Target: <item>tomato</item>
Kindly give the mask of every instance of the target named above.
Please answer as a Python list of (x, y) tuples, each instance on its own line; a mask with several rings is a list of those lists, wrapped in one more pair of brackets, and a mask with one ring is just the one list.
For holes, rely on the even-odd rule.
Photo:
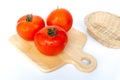
[(48, 15), (47, 19), (46, 23), (47, 21), (47, 25), (57, 25), (63, 28), (66, 32), (70, 30), (72, 26), (73, 22), (73, 19), (71, 13), (67, 10), (63, 8), (59, 8), (54, 10)]
[(40, 16), (29, 14), (30, 15), (25, 15), (23, 16), (18, 20), (16, 29), (18, 34), (24, 39), (27, 40), (34, 40), (34, 36), (36, 32), (45, 26), (45, 22), (44, 21)]
[(47, 26), (40, 30), (35, 34), (34, 42), (38, 50), (45, 55), (52, 56), (56, 55), (63, 51), (68, 41), (68, 38), (66, 33), (65, 30), (58, 26), (54, 26), (56, 25), (52, 26)]

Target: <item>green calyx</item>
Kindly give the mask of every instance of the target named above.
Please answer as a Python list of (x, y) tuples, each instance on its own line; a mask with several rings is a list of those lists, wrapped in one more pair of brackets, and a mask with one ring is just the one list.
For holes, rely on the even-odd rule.
[(49, 36), (56, 36), (58, 31), (57, 28), (49, 28), (47, 33), (48, 33)]
[(28, 22), (32, 22), (32, 14), (28, 14), (27, 16), (26, 14), (26, 21)]

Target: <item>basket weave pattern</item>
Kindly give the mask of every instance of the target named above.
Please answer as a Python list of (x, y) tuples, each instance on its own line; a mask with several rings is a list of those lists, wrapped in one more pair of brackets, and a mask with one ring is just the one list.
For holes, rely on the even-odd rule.
[(106, 46), (112, 48), (120, 48), (120, 17), (116, 15), (112, 14), (108, 12), (97, 11), (97, 12), (92, 13), (86, 16), (85, 19), (85, 25), (86, 23), (88, 33), (94, 38), (101, 43)]

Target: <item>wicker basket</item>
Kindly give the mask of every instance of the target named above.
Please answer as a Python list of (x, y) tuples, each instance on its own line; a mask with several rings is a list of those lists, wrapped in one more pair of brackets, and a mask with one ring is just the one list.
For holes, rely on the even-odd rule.
[(106, 46), (112, 48), (120, 48), (120, 17), (114, 14), (108, 13), (110, 12), (96, 11), (98, 12), (94, 12), (90, 14), (85, 17), (85, 25), (86, 23), (88, 33), (94, 38), (101, 43)]

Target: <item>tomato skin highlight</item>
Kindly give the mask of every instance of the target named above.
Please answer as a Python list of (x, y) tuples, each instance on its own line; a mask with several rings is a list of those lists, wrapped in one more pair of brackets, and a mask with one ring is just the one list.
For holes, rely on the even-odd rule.
[(17, 32), (19, 35), (21, 37), (26, 40), (33, 41), (34, 39), (35, 33), (44, 27), (45, 27), (45, 23), (43, 19), (42, 18), (42, 17), (35, 15), (30, 15), (32, 14), (28, 15), (25, 15), (20, 18), (17, 22), (17, 24), (16, 28)]
[(71, 29), (73, 22), (73, 18), (70, 12), (67, 10), (63, 8), (59, 8), (54, 10), (48, 15), (47, 19), (46, 23), (47, 21), (47, 25), (57, 25), (61, 27), (67, 32)]
[[(68, 41), (68, 38), (66, 33), (65, 30), (60, 27), (56, 26), (47, 26), (45, 27), (35, 34), (35, 38), (34, 41), (37, 48), (42, 54), (49, 56), (53, 56), (58, 54), (63, 51)], [(48, 32), (48, 29), (52, 29), (54, 32), (54, 30), (58, 33), (56, 34), (51, 36)]]

